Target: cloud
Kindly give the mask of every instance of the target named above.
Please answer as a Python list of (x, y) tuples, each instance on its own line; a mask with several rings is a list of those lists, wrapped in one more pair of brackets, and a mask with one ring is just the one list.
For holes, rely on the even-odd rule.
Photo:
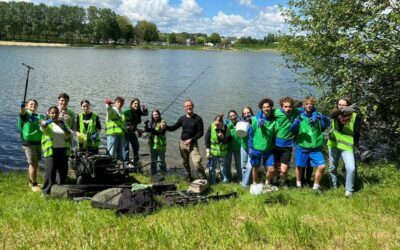
[(244, 36), (250, 36), (258, 38), (262, 38), (268, 33), (275, 32), (279, 30), (286, 31), (287, 27), (278, 6), (261, 7), (253, 8), (253, 0), (236, 0), (240, 5), (245, 6), (252, 7), (255, 14), (252, 18), (246, 18), (241, 15), (235, 14), (229, 14), (221, 10), (214, 17), (203, 17), (203, 8), (198, 4), (196, 0), (182, 0), (176, 5), (171, 4), (169, 0), (104, 0), (100, 1), (90, 0), (26, 0), (27, 2), (42, 3), (49, 5), (57, 6), (63, 4), (83, 6), (85, 8), (91, 5), (103, 8), (109, 8), (115, 11), (117, 14), (126, 16), (135, 24), (137, 21), (144, 20), (150, 21), (156, 24), (161, 32), (176, 32), (203, 33), (210, 34), (215, 31), (224, 36), (233, 36), (237, 37)]

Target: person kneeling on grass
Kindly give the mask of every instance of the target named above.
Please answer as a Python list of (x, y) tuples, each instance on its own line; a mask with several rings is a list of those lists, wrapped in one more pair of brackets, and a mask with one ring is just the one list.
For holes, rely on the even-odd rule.
[(276, 190), (271, 186), (271, 182), (275, 172), (274, 164), (275, 162), (273, 151), (275, 143), (274, 139), (276, 134), (276, 123), (272, 114), (272, 109), (274, 104), (271, 99), (264, 99), (259, 102), (259, 108), (261, 109), (262, 113), (259, 118), (255, 117), (252, 118), (252, 124), (248, 132), (248, 143), (251, 167), (252, 166), (252, 170), (253, 184), (257, 184), (258, 180), (258, 170), (261, 165), (263, 160), (263, 164), (267, 169), (266, 176), (266, 180), (264, 188), (267, 190)]
[(356, 167), (354, 155), (354, 148), (359, 144), (361, 121), (360, 116), (357, 115), (355, 111), (355, 104), (351, 105), (350, 100), (346, 98), (343, 98), (337, 101), (336, 109), (331, 114), (331, 128), (328, 141), (329, 155), (329, 170), (333, 189), (337, 187), (337, 169), (340, 156), (342, 156), (346, 171), (345, 197), (351, 197), (354, 191), (354, 186), (356, 174)]
[[(218, 115), (214, 118), (214, 122), (210, 126), (206, 132), (205, 137), (206, 157), (209, 161), (208, 168), (209, 166), (210, 184), (216, 184), (216, 170), (218, 166), (221, 170), (224, 166), (224, 159), (227, 154), (228, 150), (228, 143), (231, 138), (229, 129), (227, 127), (224, 123), (223, 119), (223, 115)], [(224, 176), (224, 172), (222, 170), (223, 177), (223, 182), (228, 182), (227, 176)]]
[(162, 120), (160, 112), (158, 109), (154, 109), (152, 112), (151, 122), (145, 120), (145, 131), (149, 133), (148, 141), (150, 149), (151, 163), (151, 175), (156, 177), (157, 171), (157, 162), (158, 160), (162, 176), (167, 174), (167, 167), (165, 159), (166, 145), (166, 135), (165, 137), (166, 129), (166, 124), (164, 120)]
[(68, 157), (70, 156), (71, 148), (71, 140), (72, 132), (66, 123), (58, 119), (59, 115), (59, 109), (55, 106), (51, 106), (48, 110), (49, 119), (40, 123), (43, 134), (42, 137), (42, 149), (45, 160), (45, 169), (43, 189), (42, 193), (45, 195), (49, 195), (52, 187), (56, 182), (56, 171), (59, 175), (59, 184), (64, 184), (66, 180), (68, 172)]
[(309, 160), (312, 167), (317, 168), (314, 181), (313, 190), (320, 190), (320, 182), (324, 172), (325, 166), (325, 162), (323, 154), (324, 137), (322, 133), (329, 125), (329, 118), (314, 110), (315, 101), (313, 97), (306, 97), (303, 101), (304, 112), (299, 115), (295, 120), (290, 127), (290, 131), (296, 135), (296, 181), (297, 188), (302, 186), (301, 177), (302, 168), (307, 167), (307, 161)]
[[(29, 167), (28, 166), (29, 178), (29, 185), (33, 192), (40, 192), (41, 190), (37, 182), (37, 174), (40, 158), (41, 160), (41, 144), (42, 132), (40, 129), (40, 123), (44, 118), (44, 116), (36, 114), (38, 106), (38, 102), (33, 99), (29, 99), (26, 104), (24, 101), (21, 102), (18, 123), (18, 127), (21, 133), (21, 138), (25, 155), (26, 155)], [(27, 109), (24, 107), (27, 103)]]

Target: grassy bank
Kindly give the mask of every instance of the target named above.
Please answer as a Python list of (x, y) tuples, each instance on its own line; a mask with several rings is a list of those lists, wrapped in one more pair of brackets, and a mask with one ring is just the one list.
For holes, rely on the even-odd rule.
[[(223, 193), (234, 190), (239, 193), (239, 198), (183, 208), (163, 208), (151, 215), (116, 218), (112, 211), (93, 209), (87, 201), (78, 203), (64, 200), (47, 200), (28, 190), (25, 173), (0, 173), (0, 245), (7, 249), (23, 248), (68, 249), (134, 249), (143, 248), (157, 249), (232, 248), (236, 249), (295, 248), (347, 248), (362, 249), (397, 248), (400, 244), (400, 214), (399, 199), (400, 173), (392, 164), (368, 166), (364, 165), (359, 167), (359, 175), (363, 188), (350, 199), (344, 198), (344, 189), (329, 190), (322, 194), (313, 193), (309, 188), (283, 190), (256, 197), (251, 195), (238, 184), (226, 184), (213, 187), (213, 193), (218, 192)], [(180, 189), (188, 186), (177, 176), (168, 176), (169, 181), (178, 181)], [(147, 181), (147, 176), (137, 176), (141, 181)]]

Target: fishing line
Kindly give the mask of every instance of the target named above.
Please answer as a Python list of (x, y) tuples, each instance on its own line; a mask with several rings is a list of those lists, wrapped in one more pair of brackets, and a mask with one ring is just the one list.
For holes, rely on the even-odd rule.
[(187, 85), (186, 88), (181, 91), (175, 98), (161, 113), (162, 114), (170, 108), (184, 92), (194, 84), (207, 70), (210, 66), (208, 66), (210, 65), (206, 66), (202, 72), (199, 72), (201, 73)]

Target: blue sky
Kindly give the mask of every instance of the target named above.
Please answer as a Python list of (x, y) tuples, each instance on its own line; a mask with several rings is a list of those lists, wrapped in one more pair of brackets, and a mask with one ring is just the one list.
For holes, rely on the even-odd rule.
[[(76, 5), (86, 7), (92, 5), (105, 8), (110, 8), (120, 15), (127, 16), (134, 24), (138, 21), (143, 20), (154, 22), (158, 27), (161, 32), (186, 32), (193, 33), (197, 32), (209, 34), (213, 32), (217, 32), (224, 36), (233, 36), (237, 37), (246, 36), (250, 36), (260, 38), (264, 37), (267, 33), (272, 33), (280, 31), (285, 31), (287, 27), (281, 14), (278, 5), (286, 5), (287, 0), (104, 0), (100, 1), (92, 0), (26, 0), (24, 1), (36, 3), (44, 3), (48, 5), (59, 5), (63, 4), (72, 5)], [(9, 0), (0, 0), (1, 1), (11, 1)]]

